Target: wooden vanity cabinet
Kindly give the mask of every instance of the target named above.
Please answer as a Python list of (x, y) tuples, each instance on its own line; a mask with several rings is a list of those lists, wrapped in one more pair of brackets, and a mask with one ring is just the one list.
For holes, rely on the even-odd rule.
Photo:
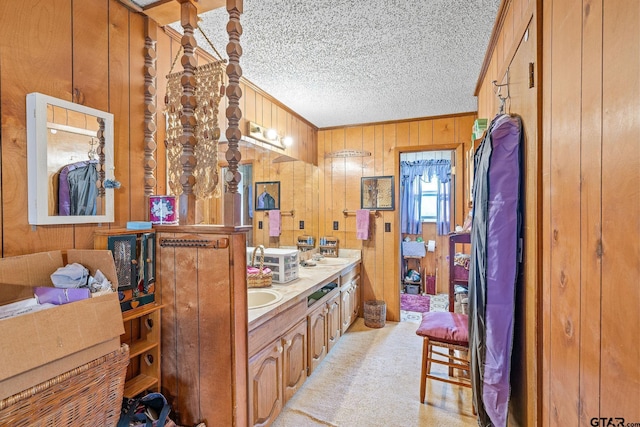
[(308, 357), (308, 375), (311, 375), (315, 369), (322, 361), (328, 352), (327, 337), (327, 325), (328, 309), (326, 304), (321, 304), (308, 314), (308, 336), (309, 340)]
[(359, 315), (360, 311), (360, 263), (351, 270), (342, 275), (340, 280), (341, 286), (341, 334), (345, 334), (347, 330)]
[(300, 322), (281, 337), (272, 342), (249, 359), (250, 409), (251, 426), (269, 426), (279, 414), (286, 403), (302, 385), (307, 377), (307, 365), (306, 361), (307, 349), (307, 325), (306, 319)]
[(162, 294), (162, 391), (172, 407), (172, 418), (178, 425), (196, 425), (202, 421), (211, 426), (249, 426), (248, 401), (248, 337), (246, 266), (246, 234), (251, 228), (201, 225), (156, 225), (157, 284)]
[(283, 351), (283, 395), (285, 405), (292, 396), (293, 396), (306, 380), (307, 376), (307, 323), (304, 319), (282, 337)]
[(249, 359), (249, 407), (250, 425), (255, 426), (267, 426), (271, 424), (280, 413), (284, 404), (283, 401), (283, 389), (282, 385), (283, 371), (283, 348), (280, 338), (267, 346)]
[(340, 309), (341, 305), (340, 294), (336, 293), (327, 303), (327, 352), (331, 351), (332, 347), (336, 344), (341, 335), (341, 331), (342, 327), (341, 322), (341, 314)]

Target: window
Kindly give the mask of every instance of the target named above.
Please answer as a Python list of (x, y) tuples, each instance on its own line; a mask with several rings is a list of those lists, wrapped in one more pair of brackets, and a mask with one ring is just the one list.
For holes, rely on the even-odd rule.
[(437, 199), (438, 181), (436, 177), (434, 176), (431, 181), (427, 182), (421, 181), (421, 222), (436, 222), (437, 214)]

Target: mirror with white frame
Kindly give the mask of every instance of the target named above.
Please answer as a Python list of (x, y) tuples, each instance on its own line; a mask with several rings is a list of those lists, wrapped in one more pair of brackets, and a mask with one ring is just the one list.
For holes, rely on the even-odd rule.
[(113, 189), (105, 187), (105, 183), (115, 182), (114, 175), (113, 137), (114, 133), (112, 114), (39, 93), (29, 93), (27, 97), (27, 147), (28, 169), (28, 224), (37, 225), (93, 223), (114, 222), (114, 204)]

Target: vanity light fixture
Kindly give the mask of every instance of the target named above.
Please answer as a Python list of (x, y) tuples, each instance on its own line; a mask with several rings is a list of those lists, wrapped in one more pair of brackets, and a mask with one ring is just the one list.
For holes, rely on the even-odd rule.
[(268, 129), (255, 123), (250, 121), (248, 124), (248, 136), (255, 139), (263, 142), (282, 150), (291, 145), (293, 141), (291, 137), (287, 137), (283, 138), (278, 135), (278, 130), (271, 128)]
[(278, 139), (278, 134), (276, 130), (272, 128), (271, 128), (267, 130), (265, 135), (267, 139), (274, 141)]

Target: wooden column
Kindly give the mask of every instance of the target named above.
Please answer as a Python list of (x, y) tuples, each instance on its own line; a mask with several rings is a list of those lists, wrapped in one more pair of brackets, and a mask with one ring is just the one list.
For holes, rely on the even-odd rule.
[(196, 119), (195, 114), (196, 101), (195, 92), (196, 88), (195, 71), (197, 64), (197, 59), (194, 53), (197, 44), (194, 34), (197, 23), (197, 9), (193, 3), (186, 1), (181, 4), (181, 22), (184, 32), (181, 42), (183, 50), (181, 61), (183, 68), (183, 74), (181, 81), (183, 92), (181, 99), (182, 108), (181, 123), (183, 127), (183, 132), (181, 138), (183, 149), (180, 161), (182, 168), (182, 173), (180, 181), (183, 191), (179, 199), (179, 222), (182, 226), (195, 224), (195, 196), (193, 189), (195, 182), (193, 171), (197, 162), (194, 152), (194, 148), (197, 143), (195, 132)]
[(226, 137), (228, 141), (228, 148), (225, 156), (228, 163), (228, 169), (224, 178), (227, 184), (224, 196), (224, 204), (223, 223), (228, 226), (235, 226), (241, 224), (240, 210), (241, 204), (240, 194), (236, 191), (241, 180), (241, 175), (238, 171), (238, 164), (241, 158), (241, 154), (238, 148), (238, 143), (242, 137), (242, 133), (239, 124), (242, 114), (239, 103), (242, 93), (239, 83), (242, 72), (239, 62), (242, 51), (239, 39), (242, 32), (242, 27), (240, 23), (240, 16), (243, 10), (243, 0), (227, 0), (227, 9), (229, 16), (229, 21), (227, 25), (227, 30), (229, 37), (229, 42), (227, 46), (227, 53), (229, 57), (229, 63), (226, 70), (229, 82), (226, 90), (226, 94), (229, 102), (226, 111), (226, 116), (228, 120), (228, 127), (226, 133)]
[[(148, 201), (148, 197), (155, 193), (156, 182), (155, 173), (156, 167), (155, 152), (157, 147), (156, 140), (156, 112), (157, 76), (156, 62), (157, 54), (156, 50), (157, 34), (157, 25), (151, 18), (145, 17), (145, 42), (144, 55), (145, 59), (144, 72), (145, 85), (144, 86), (145, 101), (144, 108), (145, 121), (144, 126), (144, 187), (145, 201)], [(149, 210), (145, 209), (145, 216), (148, 221)]]

